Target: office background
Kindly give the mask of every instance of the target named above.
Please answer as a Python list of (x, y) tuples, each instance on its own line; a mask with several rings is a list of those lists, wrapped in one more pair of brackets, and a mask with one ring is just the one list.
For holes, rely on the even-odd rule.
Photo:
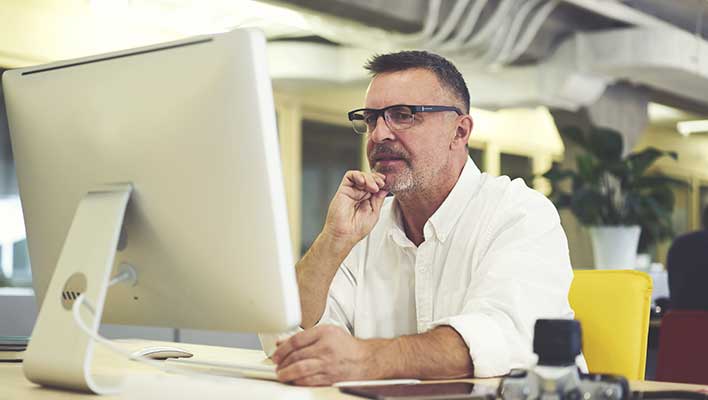
[[(0, 68), (13, 68), (144, 45), (237, 26), (255, 25), (265, 29), (271, 41), (269, 52), (293, 246), (296, 260), (309, 246), (322, 225), (327, 206), (343, 174), (348, 169), (367, 169), (363, 139), (352, 132), (345, 112), (361, 106), (368, 79), (360, 65), (373, 53), (395, 48), (395, 41), (367, 47), (365, 41), (375, 41), (382, 29), (392, 29), (402, 36), (423, 29), (433, 1), (324, 1), (257, 2), (253, 1), (172, 1), (6, 0), (0, 7)], [(685, 183), (672, 189), (677, 199), (672, 218), (676, 236), (699, 228), (700, 210), (708, 204), (708, 134), (681, 135), (675, 126), (678, 121), (702, 119), (708, 112), (708, 98), (702, 104), (693, 93), (680, 93), (692, 83), (677, 86), (676, 93), (642, 80), (631, 81), (632, 71), (623, 79), (610, 80), (592, 105), (585, 105), (571, 93), (565, 108), (549, 93), (535, 94), (512, 75), (531, 65), (541, 66), (558, 55), (569, 35), (632, 26), (649, 29), (664, 23), (660, 28), (696, 36), (696, 48), (703, 45), (708, 22), (702, 23), (705, 5), (700, 1), (672, 2), (672, 9), (656, 1), (628, 1), (616, 6), (614, 18), (598, 4), (596, 9), (566, 0), (549, 13), (521, 62), (501, 64), (497, 73), (491, 66), (470, 62), (462, 56), (452, 57), (460, 65), (471, 90), (475, 128), (470, 141), (470, 154), (483, 172), (525, 179), (527, 184), (548, 195), (550, 183), (539, 176), (555, 163), (571, 168), (580, 150), (558, 132), (563, 125), (587, 125), (592, 118), (634, 133), (628, 140), (636, 151), (650, 146), (678, 152), (678, 160), (661, 159), (652, 170)], [(5, 111), (0, 100), (0, 239), (2, 246), (0, 289), (0, 335), (29, 335), (36, 310), (30, 287), (29, 259), (22, 233), (20, 210)], [(106, 326), (103, 332), (112, 337), (129, 336), (253, 347), (259, 346), (254, 336), (156, 328)], [(569, 240), (572, 264), (579, 269), (594, 265), (588, 232), (565, 210), (560, 215)], [(651, 250), (653, 262), (664, 265), (670, 240), (664, 241)], [(492, 17), (507, 0), (489, 1), (487, 16)], [(441, 2), (440, 15), (451, 16), (455, 2)], [(708, 75), (692, 74), (698, 91)], [(538, 7), (529, 11), (535, 16), (547, 2), (537, 2)], [(362, 35), (356, 42), (346, 36), (347, 32)], [(549, 77), (562, 80), (563, 74)]]

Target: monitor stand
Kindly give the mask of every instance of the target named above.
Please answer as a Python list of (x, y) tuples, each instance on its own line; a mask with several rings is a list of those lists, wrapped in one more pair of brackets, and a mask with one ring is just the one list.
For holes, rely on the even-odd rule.
[(118, 388), (114, 386), (113, 390), (104, 388), (104, 384), (90, 374), (93, 355), (93, 340), (79, 330), (73, 318), (72, 307), (77, 296), (82, 293), (93, 308), (93, 314), (85, 309), (80, 310), (82, 319), (91, 330), (98, 331), (127, 205), (132, 189), (130, 184), (116, 184), (89, 191), (80, 201), (67, 235), (51, 280), (36, 321), (23, 363), (24, 374), (31, 381), (41, 385), (101, 394), (116, 393)]

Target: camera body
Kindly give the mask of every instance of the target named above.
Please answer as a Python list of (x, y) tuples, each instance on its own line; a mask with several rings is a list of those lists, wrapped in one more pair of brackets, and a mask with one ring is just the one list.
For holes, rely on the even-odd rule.
[(529, 370), (512, 370), (509, 376), (504, 378), (499, 386), (498, 397), (504, 400), (627, 400), (630, 393), (627, 380), (621, 376), (597, 374), (581, 374), (575, 364), (575, 358), (580, 354), (581, 344), (581, 334), (579, 322), (572, 320), (541, 320), (536, 321), (534, 337), (534, 351), (539, 357), (538, 365)]
[(626, 400), (629, 393), (628, 383), (624, 378), (612, 375), (592, 374), (579, 374), (577, 366), (570, 366), (561, 368), (537, 366), (530, 370), (512, 370), (511, 374), (503, 380), (499, 388), (499, 398), (507, 400)]

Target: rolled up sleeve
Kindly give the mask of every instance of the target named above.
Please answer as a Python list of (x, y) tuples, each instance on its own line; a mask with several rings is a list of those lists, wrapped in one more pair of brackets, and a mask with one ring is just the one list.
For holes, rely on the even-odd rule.
[(476, 377), (488, 377), (506, 374), (513, 368), (527, 367), (534, 363), (536, 358), (532, 350), (533, 329), (537, 318), (572, 318), (573, 314), (568, 303), (568, 292), (572, 279), (572, 270), (569, 258), (566, 237), (561, 227), (557, 210), (544, 198), (536, 202), (535, 207), (522, 213), (508, 213), (503, 223), (495, 224), (504, 228), (489, 232), (487, 250), (478, 267), (466, 293), (462, 308), (459, 313), (434, 321), (431, 326), (449, 325), (458, 332), (468, 347)]
[(353, 329), (354, 300), (356, 288), (356, 278), (345, 262), (339, 268), (333, 279), (328, 295), (325, 309), (322, 316), (316, 325), (329, 324), (336, 325), (341, 327), (352, 333)]

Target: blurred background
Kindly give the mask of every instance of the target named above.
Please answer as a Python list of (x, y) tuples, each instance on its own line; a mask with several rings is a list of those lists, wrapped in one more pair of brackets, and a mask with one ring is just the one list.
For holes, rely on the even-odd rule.
[[(449, 57), (461, 71), (470, 89), (475, 127), (469, 144), (470, 156), (484, 173), (524, 179), (528, 185), (551, 197), (560, 210), (574, 268), (584, 269), (598, 266), (589, 227), (607, 225), (641, 225), (637, 259), (622, 267), (643, 269), (654, 277), (654, 299), (669, 296), (665, 267), (668, 248), (675, 237), (701, 228), (700, 213), (708, 204), (708, 41), (708, 3), (703, 0), (289, 0), (275, 1), (234, 0), (0, 0), (0, 71), (141, 46), (240, 27), (258, 27), (268, 35), (268, 46), (295, 259), (307, 250), (321, 228), (329, 201), (346, 169), (367, 169), (363, 138), (353, 133), (345, 112), (361, 106), (369, 78), (361, 66), (373, 54), (405, 49), (425, 49)], [(31, 274), (5, 111), (0, 92), (0, 285), (0, 316), (13, 314), (13, 331), (0, 334), (27, 334), (35, 316), (16, 312), (20, 307), (32, 307)], [(613, 195), (620, 214), (609, 216), (591, 200)], [(626, 164), (617, 184), (602, 168)], [(631, 186), (623, 186), (629, 176), (647, 178)]]

